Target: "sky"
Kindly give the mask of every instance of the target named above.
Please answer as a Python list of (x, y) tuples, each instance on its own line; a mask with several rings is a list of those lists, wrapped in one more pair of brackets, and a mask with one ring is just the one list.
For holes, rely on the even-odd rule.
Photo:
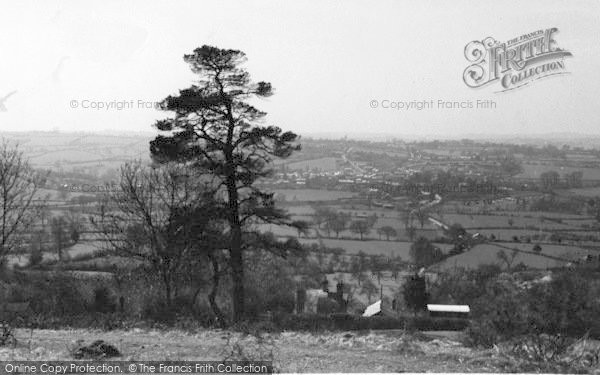
[[(28, 131), (32, 130), (153, 132), (153, 122), (168, 115), (153, 108), (152, 104), (191, 85), (195, 78), (182, 56), (205, 44), (244, 51), (249, 59), (245, 65), (254, 80), (272, 82), (276, 95), (253, 103), (268, 114), (267, 123), (305, 135), (388, 135), (392, 136), (421, 135), (441, 136), (471, 134), (498, 135), (563, 133), (600, 134), (600, 1), (533, 0), (527, 1), (402, 1), (323, 0), (305, 1), (106, 1), (0, 1), (0, 131)], [(573, 54), (564, 60), (565, 74), (535, 80), (522, 88), (501, 92), (498, 82), (474, 90), (463, 82), (463, 71), (470, 65), (464, 54), (467, 43), (491, 37), (503, 42), (537, 30), (557, 28), (554, 38), (557, 46)], [(433, 101), (431, 108), (391, 109), (392, 103)], [(476, 104), (494, 102), (492, 108), (445, 108), (447, 101)], [(118, 103), (128, 103), (118, 110)]]

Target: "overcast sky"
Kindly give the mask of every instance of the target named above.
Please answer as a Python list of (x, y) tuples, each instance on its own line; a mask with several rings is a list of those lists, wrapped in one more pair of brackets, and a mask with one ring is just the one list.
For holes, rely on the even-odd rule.
[[(328, 133), (345, 135), (370, 134), (416, 135), (545, 133), (554, 132), (600, 133), (600, 1), (372, 1), (149, 1), (0, 1), (0, 100), (14, 90), (18, 92), (3, 101), (7, 111), (0, 111), (0, 130), (96, 130), (151, 131), (154, 120), (166, 115), (153, 109), (139, 108), (139, 102), (155, 102), (192, 84), (194, 77), (181, 57), (204, 44), (243, 50), (249, 58), (246, 66), (254, 79), (272, 82), (277, 94), (256, 104), (269, 113), (268, 122), (303, 134)], [(468, 88), (461, 77), (469, 64), (464, 55), (465, 44), (491, 36), (503, 42), (540, 29), (556, 27), (560, 31), (554, 36), (558, 46), (574, 54), (563, 61), (569, 74), (542, 79), (518, 89), (499, 93), (499, 84), (476, 89)], [(494, 100), (496, 109), (398, 110), (381, 108), (383, 101), (472, 101)], [(81, 107), (111, 101), (133, 101), (133, 108), (102, 110)], [(379, 103), (378, 108), (370, 108), (373, 100)]]

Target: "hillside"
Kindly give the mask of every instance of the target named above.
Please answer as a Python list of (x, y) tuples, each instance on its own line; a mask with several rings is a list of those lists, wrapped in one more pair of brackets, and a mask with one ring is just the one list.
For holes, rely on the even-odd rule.
[[(263, 343), (259, 345), (255, 337), (219, 330), (203, 330), (194, 332), (177, 330), (166, 331), (139, 329), (106, 332), (76, 329), (72, 330), (37, 330), (31, 331), (19, 330), (18, 335), (25, 341), (15, 349), (0, 347), (0, 360), (66, 360), (73, 359), (69, 349), (77, 346), (76, 340), (84, 339), (87, 344), (95, 340), (103, 340), (116, 346), (123, 356), (113, 359), (120, 360), (151, 361), (182, 360), (208, 360), (241, 359), (230, 354), (235, 347), (241, 348), (243, 354), (254, 360), (272, 360), (276, 371), (286, 373), (373, 372), (525, 372), (540, 369), (540, 364), (533, 364), (498, 354), (497, 350), (481, 350), (464, 347), (455, 334), (448, 337), (426, 334), (412, 335), (400, 332), (325, 333), (317, 334), (289, 332), (278, 334), (263, 334)], [(546, 365), (544, 372), (560, 372), (561, 369)]]

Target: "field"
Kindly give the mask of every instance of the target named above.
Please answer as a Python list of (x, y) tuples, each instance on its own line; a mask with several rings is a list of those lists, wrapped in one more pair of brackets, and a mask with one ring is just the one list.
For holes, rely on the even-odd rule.
[(6, 138), (19, 143), (26, 156), (30, 159), (32, 166), (43, 168), (53, 168), (57, 162), (74, 165), (101, 166), (107, 168), (116, 168), (124, 162), (136, 158), (148, 159), (148, 143), (155, 135), (151, 133), (147, 133), (112, 135), (79, 133), (41, 132), (34, 132), (30, 133), (6, 133), (2, 135)]
[[(574, 229), (573, 226), (568, 223), (560, 223), (555, 221), (551, 221), (546, 218), (542, 224), (539, 218), (527, 217), (521, 214), (514, 216), (483, 215), (444, 214), (442, 217), (443, 221), (447, 223), (459, 223), (465, 228), (505, 228), (510, 229), (511, 227), (518, 228), (535, 227), (536, 229), (542, 226), (542, 228), (547, 230), (556, 229)], [(512, 220), (512, 225), (509, 224), (509, 220)]]
[(287, 163), (286, 166), (291, 171), (297, 170), (302, 171), (311, 171), (316, 170), (324, 172), (336, 171), (337, 167), (336, 158), (330, 157), (315, 159), (300, 161)]
[(410, 335), (400, 331), (381, 331), (348, 333), (326, 333), (318, 334), (287, 332), (279, 334), (266, 334), (266, 344), (258, 345), (254, 337), (220, 330), (202, 330), (195, 332), (175, 330), (161, 331), (135, 328), (127, 331), (117, 330), (108, 332), (76, 329), (66, 330), (18, 330), (17, 337), (23, 341), (17, 348), (0, 348), (0, 360), (5, 361), (35, 360), (39, 361), (60, 360), (73, 360), (69, 348), (76, 347), (76, 340), (85, 340), (85, 345), (99, 339), (115, 346), (123, 355), (116, 360), (155, 361), (192, 360), (197, 361), (210, 360), (221, 361), (231, 355), (234, 345), (240, 348), (247, 357), (256, 360), (272, 359), (276, 371), (286, 373), (369, 372), (488, 372), (515, 371), (519, 369), (509, 367), (510, 362), (495, 355), (493, 351), (465, 348), (456, 334), (430, 334)]
[(270, 191), (274, 193), (278, 196), (283, 197), (285, 202), (292, 202), (299, 201), (303, 202), (318, 201), (329, 201), (346, 198), (350, 198), (358, 195), (355, 193), (344, 191), (316, 190), (318, 189), (274, 189)]
[(549, 171), (555, 171), (559, 173), (561, 177), (568, 173), (572, 173), (578, 171), (583, 172), (583, 180), (600, 180), (600, 169), (596, 168), (574, 167), (567, 167), (547, 165), (527, 164), (523, 163), (523, 172), (516, 176), (518, 177), (527, 178), (539, 178), (542, 173)]
[(443, 270), (448, 270), (455, 267), (476, 268), (480, 265), (487, 264), (497, 264), (505, 267), (505, 264), (498, 259), (497, 255), (502, 249), (505, 253), (510, 254), (512, 249), (517, 249), (521, 251), (517, 255), (512, 264), (514, 266), (522, 262), (529, 267), (533, 268), (542, 269), (561, 267), (572, 261), (580, 259), (588, 254), (596, 254), (596, 252), (591, 251), (572, 246), (542, 244), (542, 252), (538, 255), (532, 253), (533, 244), (507, 243), (488, 243), (475, 246), (474, 248), (463, 253), (446, 259), (434, 267)]
[(513, 215), (517, 214), (520, 216), (527, 218), (540, 218), (538, 217), (550, 218), (563, 219), (574, 220), (591, 219), (591, 216), (584, 216), (576, 214), (562, 213), (556, 212), (534, 211), (523, 211), (521, 210), (516, 213), (513, 211), (497, 211), (496, 214), (499, 215)]
[[(343, 202), (327, 201), (326, 206), (339, 213), (346, 213), (350, 216), (350, 220), (356, 220), (360, 217), (376, 215), (377, 220), (369, 234), (364, 235), (364, 239), (387, 239), (384, 235), (380, 236), (377, 232), (377, 229), (385, 226), (389, 226), (397, 230), (398, 236), (389, 238), (408, 241), (408, 237), (405, 230), (405, 224), (398, 211), (392, 209), (370, 208), (358, 204), (353, 205)], [(313, 223), (316, 205), (318, 204), (299, 200), (293, 204), (283, 206), (294, 220), (300, 220), (309, 223)], [(417, 231), (417, 236), (422, 235), (433, 239), (442, 235), (437, 227), (428, 221), (424, 222), (423, 229), (415, 218), (413, 222)], [(298, 236), (297, 231), (288, 227), (268, 224), (258, 226), (260, 230), (273, 232), (276, 236)], [(339, 233), (339, 237), (346, 240), (359, 240), (361, 236), (346, 229)], [(321, 236), (328, 237), (337, 237), (334, 232), (328, 233), (322, 226), (319, 230)], [(288, 197), (293, 192), (299, 191), (308, 193), (309, 189), (303, 190), (279, 190), (286, 193)], [(309, 229), (308, 237), (317, 237), (318, 235), (314, 227)], [(321, 193), (330, 193), (327, 191), (321, 191)], [(346, 193), (344, 192), (330, 192), (333, 193)], [(312, 197), (317, 196), (313, 193)]]
[[(80, 242), (63, 250), (63, 255), (68, 259), (75, 259), (79, 257), (91, 255), (96, 252), (97, 252), (103, 248), (102, 242), (90, 241)], [(28, 264), (29, 255), (12, 255), (14, 256), (9, 256), (7, 260), (9, 264), (23, 266)], [(56, 252), (43, 252), (43, 259), (46, 261), (54, 261), (58, 259), (58, 256)]]
[(567, 193), (581, 196), (593, 198), (594, 197), (600, 197), (600, 187), (591, 187), (589, 188), (575, 188), (566, 190)]
[[(406, 261), (410, 260), (409, 252), (412, 242), (380, 241), (376, 240), (362, 241), (349, 240), (327, 239), (322, 239), (323, 244), (330, 248), (341, 248), (345, 249), (347, 254), (356, 254), (361, 251), (369, 255), (381, 255), (393, 257), (399, 257)], [(310, 239), (300, 238), (300, 243), (311, 244), (319, 244), (319, 239)], [(449, 251), (452, 245), (444, 244), (434, 244), (444, 252)]]
[[(471, 234), (478, 233), (489, 237), (493, 235), (499, 241), (506, 241), (505, 246), (516, 247), (530, 253), (534, 243), (514, 243), (513, 238), (530, 238), (541, 233), (545, 236), (541, 243), (544, 250), (542, 255), (521, 253), (516, 257), (514, 264), (522, 263), (533, 268), (552, 268), (565, 265), (571, 260), (580, 258), (589, 252), (580, 247), (572, 246), (575, 242), (568, 238), (561, 244), (550, 244), (549, 236), (555, 231), (560, 235), (580, 236), (579, 245), (594, 245), (589, 236), (596, 233), (597, 221), (593, 217), (581, 215), (546, 212), (512, 211), (494, 211), (493, 214), (475, 214), (453, 213), (432, 214), (448, 225), (459, 223)], [(405, 231), (401, 214), (396, 210), (390, 210), (333, 200), (336, 196), (330, 195), (331, 200), (326, 203), (332, 210), (348, 213), (353, 221), (359, 215), (377, 215), (377, 220), (371, 232), (365, 236), (365, 241), (359, 241), (359, 235), (348, 230), (341, 231), (337, 239), (334, 232), (327, 233), (325, 229), (310, 228), (307, 234), (309, 238), (304, 235), (298, 240), (306, 244), (321, 244), (330, 248), (342, 248), (349, 254), (356, 254), (361, 251), (369, 255), (382, 255), (390, 257), (399, 257), (405, 261), (411, 261), (409, 253), (411, 244)], [(497, 253), (501, 248), (493, 243), (479, 246), (466, 253), (449, 258), (439, 266), (444, 269), (453, 266), (475, 267), (481, 264), (498, 263)], [(281, 190), (289, 196), (291, 191), (303, 193), (297, 195), (295, 203), (286, 207), (294, 219), (313, 222), (316, 205), (306, 201), (320, 195), (339, 192), (322, 191), (318, 193), (308, 189), (303, 190)], [(432, 241), (445, 234), (428, 221), (421, 230), (419, 221), (413, 220), (416, 230), (415, 237), (424, 236)], [(299, 233), (295, 229), (273, 225), (261, 225), (260, 230), (269, 231), (280, 237), (297, 237)], [(379, 237), (376, 229), (389, 225), (397, 230), (398, 236), (389, 241)], [(453, 246), (448, 244), (435, 244), (447, 253)]]

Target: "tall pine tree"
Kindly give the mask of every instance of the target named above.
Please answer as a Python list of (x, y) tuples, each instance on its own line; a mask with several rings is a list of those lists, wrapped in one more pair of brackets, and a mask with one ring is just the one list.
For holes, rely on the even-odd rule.
[(170, 96), (163, 101), (161, 109), (174, 113), (172, 117), (156, 122), (156, 128), (169, 134), (156, 136), (149, 147), (154, 160), (160, 162), (176, 161), (192, 165), (206, 172), (216, 190), (225, 201), (225, 219), (229, 228), (229, 241), (228, 246), (233, 285), (232, 295), (233, 301), (234, 321), (242, 320), (244, 312), (244, 228), (253, 223), (262, 222), (281, 224), (293, 224), (285, 213), (275, 207), (272, 193), (261, 190), (256, 183), (261, 179), (271, 175), (270, 164), (274, 158), (286, 158), (301, 147), (296, 143), (298, 136), (291, 132), (284, 132), (276, 126), (264, 126), (261, 121), (266, 114), (248, 103), (249, 99), (272, 96), (271, 83), (261, 82), (255, 83), (251, 81), (249, 74), (241, 65), (246, 61), (245, 54), (239, 50), (221, 49), (206, 45), (183, 57), (198, 77), (197, 83), (181, 91), (178, 96)]

